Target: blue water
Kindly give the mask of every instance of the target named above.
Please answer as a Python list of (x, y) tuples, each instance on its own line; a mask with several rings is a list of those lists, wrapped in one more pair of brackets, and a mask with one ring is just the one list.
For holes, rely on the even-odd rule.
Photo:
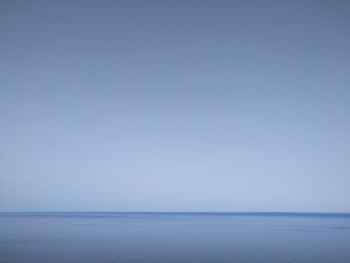
[(149, 262), (176, 263), (186, 262), (193, 263), (198, 262), (203, 263), (228, 262), (265, 263), (282, 262), (343, 263), (350, 262), (350, 214), (344, 214), (243, 213), (1, 213), (0, 218), (0, 263), (31, 263), (100, 262), (145, 263)]

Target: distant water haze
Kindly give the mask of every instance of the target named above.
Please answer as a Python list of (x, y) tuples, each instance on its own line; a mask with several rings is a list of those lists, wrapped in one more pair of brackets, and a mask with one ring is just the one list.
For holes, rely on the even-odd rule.
[[(272, 0), (224, 1), (67, 1), (17, 1), (1, 0), (0, 8), (0, 211), (271, 211), (350, 212), (350, 71), (350, 1), (277, 1)], [(97, 227), (93, 226), (84, 234), (76, 227), (77, 240), (83, 235), (93, 235)], [(301, 238), (299, 231), (288, 242), (298, 245)], [(131, 235), (154, 236), (148, 229), (139, 234), (133, 229)], [(58, 229), (70, 230), (66, 224), (58, 222)], [(12, 226), (28, 227), (18, 219)], [(44, 227), (52, 229), (56, 222), (49, 221)], [(100, 224), (93, 220), (76, 224)], [(200, 234), (196, 231), (191, 238), (195, 241)], [(329, 244), (325, 241), (320, 241), (320, 248)], [(277, 245), (280, 238), (276, 235), (273, 240)], [(177, 235), (172, 229), (170, 234), (176, 239)], [(244, 241), (254, 246), (250, 241), (251, 235)], [(263, 230), (257, 237), (264, 238)], [(181, 247), (182, 236), (177, 240)], [(7, 244), (14, 241), (1, 240)], [(57, 238), (63, 238), (57, 231)]]
[(275, 263), (282, 262), (315, 263), (345, 263), (349, 262), (350, 254), (349, 246), (350, 240), (350, 214), (337, 215), (333, 214), (276, 214), (257, 213), (253, 214), (241, 213), (57, 213), (6, 214), (0, 213), (0, 262), (23, 263), (56, 263), (80, 262), (95, 263), (99, 262), (148, 263), (168, 262), (181, 263), (195, 263), (199, 262), (222, 263), (240, 262), (251, 263)]

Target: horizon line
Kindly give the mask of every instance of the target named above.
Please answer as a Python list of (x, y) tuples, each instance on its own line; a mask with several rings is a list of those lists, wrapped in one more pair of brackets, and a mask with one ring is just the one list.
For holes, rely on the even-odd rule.
[(23, 210), (23, 211), (18, 210), (14, 211), (1, 211), (0, 209), (0, 214), (54, 214), (52, 213), (61, 214), (66, 213), (66, 214), (70, 213), (74, 214), (80, 213), (85, 214), (92, 213), (123, 214), (248, 214), (246, 215), (252, 214), (256, 215), (257, 214), (290, 214), (288, 215), (295, 214), (323, 214), (328, 215), (326, 214), (343, 215), (350, 215), (350, 211), (334, 211), (336, 212), (324, 211), (228, 211), (184, 211), (159, 211), (153, 210), (155, 211), (149, 210), (139, 211), (135, 210), (125, 211), (120, 211), (106, 210), (102, 211), (86, 210), (58, 210), (36, 211), (27, 211)]

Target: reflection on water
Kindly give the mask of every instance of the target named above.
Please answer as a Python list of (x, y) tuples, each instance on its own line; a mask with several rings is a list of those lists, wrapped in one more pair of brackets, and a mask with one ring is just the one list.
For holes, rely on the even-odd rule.
[(104, 213), (1, 213), (0, 218), (0, 263), (25, 263), (105, 262), (141, 263), (154, 262), (170, 263), (193, 262), (224, 262), (252, 262), (257, 263), (272, 262), (318, 262), (343, 263), (350, 262), (350, 214), (281, 214), (259, 213)]

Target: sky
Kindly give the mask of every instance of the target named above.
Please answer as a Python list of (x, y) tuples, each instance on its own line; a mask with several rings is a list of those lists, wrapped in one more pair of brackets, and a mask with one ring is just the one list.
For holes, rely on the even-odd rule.
[(0, 0), (0, 211), (271, 211), (350, 212), (350, 1), (328, 0), (287, 1), (281, 0), (187, 1), (108, 1), (38, 1)]

